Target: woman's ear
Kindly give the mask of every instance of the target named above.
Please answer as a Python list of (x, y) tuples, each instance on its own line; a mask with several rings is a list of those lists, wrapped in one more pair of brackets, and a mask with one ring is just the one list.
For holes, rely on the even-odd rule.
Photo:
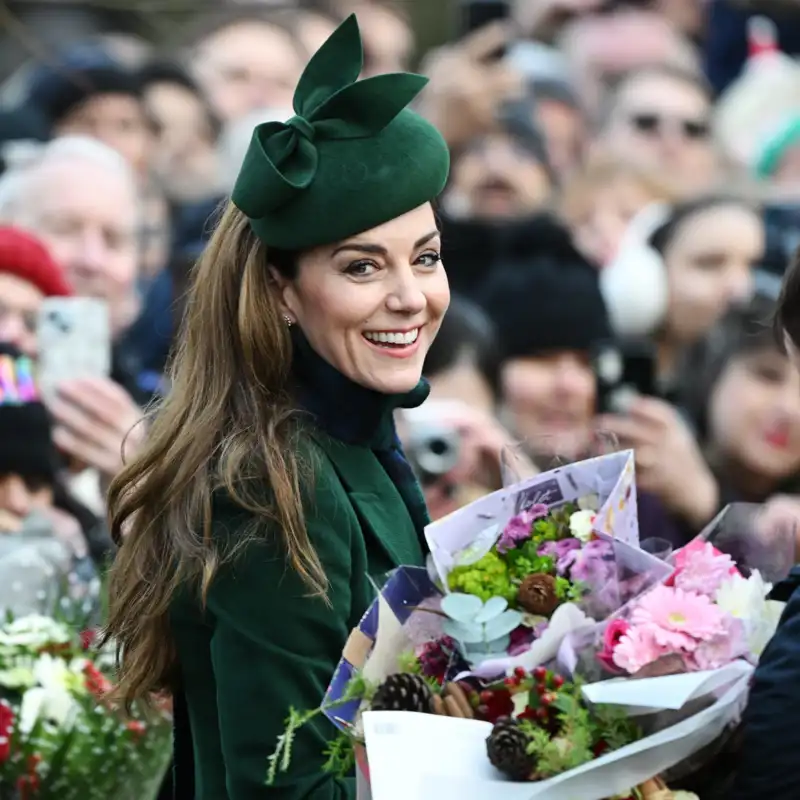
[(280, 312), (285, 319), (292, 324), (298, 321), (297, 311), (298, 303), (295, 289), (292, 282), (279, 273), (274, 267), (268, 266), (270, 281), (279, 303)]

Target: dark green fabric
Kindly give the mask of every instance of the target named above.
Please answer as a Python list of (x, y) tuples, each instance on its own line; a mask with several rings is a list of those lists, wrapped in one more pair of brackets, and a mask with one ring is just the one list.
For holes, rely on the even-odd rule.
[(268, 245), (287, 250), (302, 250), (342, 240), (391, 220), (434, 199), (444, 189), (449, 169), (449, 150), (438, 129), (406, 107), (428, 82), (423, 76), (404, 73), (381, 75), (358, 81), (363, 63), (363, 50), (355, 14), (342, 23), (309, 62), (297, 86), (293, 101), (295, 116), (285, 123), (272, 122), (259, 125), (255, 130), (232, 194), (232, 202), (249, 217), (254, 232)]
[[(428, 394), (425, 384), (406, 396), (382, 396), (351, 383), (301, 342), (296, 342), (295, 373), (298, 403), (312, 415), (304, 441), (304, 458), (314, 474), (304, 501), (307, 528), (330, 581), (330, 606), (306, 596), (306, 589), (286, 561), (277, 531), (265, 530), (263, 541), (250, 546), (237, 561), (223, 568), (211, 585), (205, 613), (197, 597), (186, 591), (173, 605), (172, 620), (181, 673), (181, 707), (186, 709), (185, 735), (190, 730), (195, 800), (259, 800), (263, 798), (330, 800), (355, 797), (354, 780), (336, 780), (322, 771), (323, 751), (335, 728), (325, 719), (298, 734), (291, 771), (270, 788), (265, 785), (267, 758), (275, 746), (290, 706), (305, 710), (319, 705), (348, 637), (375, 596), (370, 576), (380, 584), (388, 571), (403, 564), (424, 564), (420, 532), (408, 486), (399, 487), (382, 462), (383, 447), (393, 449), (392, 409), (417, 404)], [(214, 507), (214, 536), (234, 537), (253, 521), (249, 515), (221, 496)], [(192, 764), (176, 763), (176, 784), (186, 785), (179, 774)], [(369, 426), (351, 425), (350, 421), (370, 420)]]

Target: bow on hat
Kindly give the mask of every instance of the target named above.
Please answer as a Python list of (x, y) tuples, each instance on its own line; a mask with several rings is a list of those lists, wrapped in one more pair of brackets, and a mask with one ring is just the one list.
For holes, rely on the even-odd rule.
[(267, 122), (256, 127), (232, 193), (232, 202), (251, 219), (259, 219), (290, 202), (313, 184), (320, 158), (317, 144), (326, 140), (366, 138), (378, 134), (405, 108), (427, 83), (427, 77), (406, 73), (380, 75), (356, 82), (363, 66), (363, 50), (356, 16), (352, 13), (314, 55), (301, 76), (293, 98), (294, 116), (285, 123)]

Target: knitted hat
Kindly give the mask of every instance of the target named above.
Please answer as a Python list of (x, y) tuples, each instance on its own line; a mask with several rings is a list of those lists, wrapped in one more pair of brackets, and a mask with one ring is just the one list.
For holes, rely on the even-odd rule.
[(63, 72), (47, 71), (37, 75), (30, 89), (28, 103), (35, 108), (53, 125), (64, 119), (69, 112), (93, 96), (109, 94), (130, 96), (137, 99), (141, 99), (141, 85), (137, 77), (124, 68), (111, 63), (99, 65), (72, 67), (65, 67)]
[(36, 286), (46, 296), (70, 296), (72, 292), (62, 270), (52, 257), (46, 247), (34, 236), (20, 229), (6, 226), (0, 226), (0, 274), (11, 274)]
[(285, 123), (270, 122), (257, 125), (232, 193), (232, 202), (250, 219), (253, 230), (267, 245), (286, 250), (301, 250), (338, 241), (394, 219), (435, 198), (443, 190), (449, 170), (449, 151), (443, 138), (431, 124), (406, 107), (428, 82), (423, 76), (404, 73), (379, 75), (358, 82), (363, 62), (363, 49), (355, 14), (346, 19), (310, 60), (296, 88), (293, 104), (295, 115)]
[(598, 272), (576, 252), (565, 251), (502, 265), (487, 282), (482, 293), (482, 304), (493, 320), (506, 358), (520, 358), (562, 350), (588, 352), (595, 344), (613, 338), (604, 302), (600, 290)]
[(52, 440), (50, 418), (41, 400), (34, 379), (32, 361), (7, 344), (0, 344), (0, 475), (14, 473), (23, 476), (51, 482), (55, 479), (58, 461), (57, 453)]

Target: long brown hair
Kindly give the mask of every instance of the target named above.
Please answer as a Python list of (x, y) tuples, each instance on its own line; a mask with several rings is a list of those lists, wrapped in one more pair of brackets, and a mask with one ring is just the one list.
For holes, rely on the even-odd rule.
[[(255, 237), (244, 214), (229, 204), (194, 272), (177, 349), (170, 370), (171, 390), (156, 412), (144, 447), (112, 482), (108, 500), (112, 535), (120, 547), (110, 574), (107, 636), (116, 642), (121, 669), (115, 697), (127, 706), (157, 690), (170, 689), (175, 659), (168, 618), (170, 603), (178, 587), (193, 583), (203, 600), (216, 571), (264, 529), (258, 522), (271, 520), (282, 533), (288, 559), (313, 594), (324, 595), (327, 587), (324, 571), (306, 532), (299, 490), (302, 466), (294, 442), (299, 430), (286, 389), (291, 361), (291, 344), (269, 273), (266, 247)], [(212, 497), (220, 488), (254, 517), (254, 525), (234, 537), (227, 547), (211, 535)], [(297, 258), (270, 251), (269, 262), (288, 278), (293, 277)], [(271, 488), (271, 500), (264, 496), (265, 480)]]

